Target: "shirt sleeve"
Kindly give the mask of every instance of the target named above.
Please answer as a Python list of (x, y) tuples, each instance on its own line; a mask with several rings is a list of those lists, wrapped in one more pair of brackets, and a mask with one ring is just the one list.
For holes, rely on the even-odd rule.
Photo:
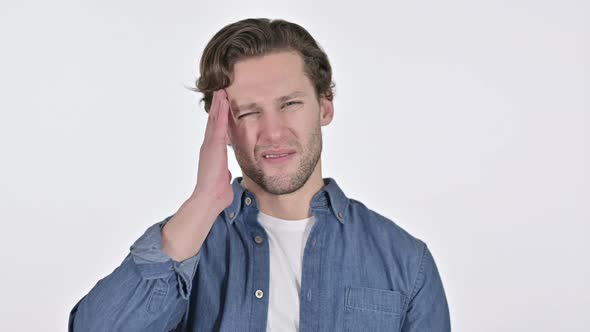
[(424, 245), (420, 265), (404, 321), (402, 329), (403, 332), (451, 332), (448, 304), (442, 282), (434, 260), (430, 251), (426, 245)]
[(168, 331), (174, 329), (183, 319), (188, 308), (188, 299), (191, 292), (192, 282), (200, 257), (200, 251), (194, 256), (180, 262), (174, 261), (161, 249), (161, 228), (174, 216), (172, 215), (148, 228), (142, 236), (130, 247), (130, 251), (119, 267), (106, 277), (98, 281), (96, 285), (71, 310), (69, 320), (69, 331)]

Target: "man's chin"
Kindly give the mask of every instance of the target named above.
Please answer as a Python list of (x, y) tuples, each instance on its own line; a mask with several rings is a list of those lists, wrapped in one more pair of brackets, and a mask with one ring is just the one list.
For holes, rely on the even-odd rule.
[(258, 185), (266, 191), (272, 194), (277, 195), (282, 195), (291, 193), (297, 190), (302, 186), (297, 183), (295, 183), (293, 178), (294, 174), (287, 173), (278, 175), (277, 174), (271, 175), (265, 175), (263, 183)]

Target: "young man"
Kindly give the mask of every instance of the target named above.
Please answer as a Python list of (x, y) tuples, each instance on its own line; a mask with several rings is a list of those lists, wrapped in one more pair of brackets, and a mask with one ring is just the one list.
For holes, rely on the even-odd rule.
[[(283, 20), (247, 19), (226, 26), (213, 37), (204, 51), (196, 90), (204, 93), (205, 109), (209, 114), (204, 140), (201, 147), (197, 182), (194, 192), (175, 213), (149, 228), (131, 247), (130, 253), (118, 268), (100, 282), (71, 310), (70, 331), (450, 331), (449, 312), (443, 287), (433, 258), (426, 245), (389, 220), (344, 194), (333, 178), (322, 178), (321, 165), (322, 138), (321, 127), (329, 124), (334, 115), (331, 68), (327, 56), (303, 27)], [(232, 147), (243, 174), (232, 182), (227, 160), (227, 144)]]

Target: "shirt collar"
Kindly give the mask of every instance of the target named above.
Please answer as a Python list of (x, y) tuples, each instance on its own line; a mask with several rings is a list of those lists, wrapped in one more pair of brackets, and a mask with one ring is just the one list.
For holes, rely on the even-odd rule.
[[(311, 209), (328, 206), (336, 218), (343, 224), (347, 216), (347, 209), (349, 200), (333, 178), (328, 177), (323, 179), (324, 185), (321, 190), (316, 193), (313, 197), (310, 204)], [(238, 217), (242, 211), (245, 204), (257, 206), (256, 196), (241, 185), (242, 177), (236, 177), (232, 182), (232, 186), (234, 197), (231, 205), (225, 209), (223, 214), (226, 221), (231, 225)]]

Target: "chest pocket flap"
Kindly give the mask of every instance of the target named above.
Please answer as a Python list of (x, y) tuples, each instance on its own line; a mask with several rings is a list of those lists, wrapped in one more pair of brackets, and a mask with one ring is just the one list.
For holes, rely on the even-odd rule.
[(404, 296), (399, 291), (364, 287), (347, 287), (345, 297), (345, 306), (350, 309), (357, 309), (368, 310), (393, 314), (400, 314), (402, 310)]

